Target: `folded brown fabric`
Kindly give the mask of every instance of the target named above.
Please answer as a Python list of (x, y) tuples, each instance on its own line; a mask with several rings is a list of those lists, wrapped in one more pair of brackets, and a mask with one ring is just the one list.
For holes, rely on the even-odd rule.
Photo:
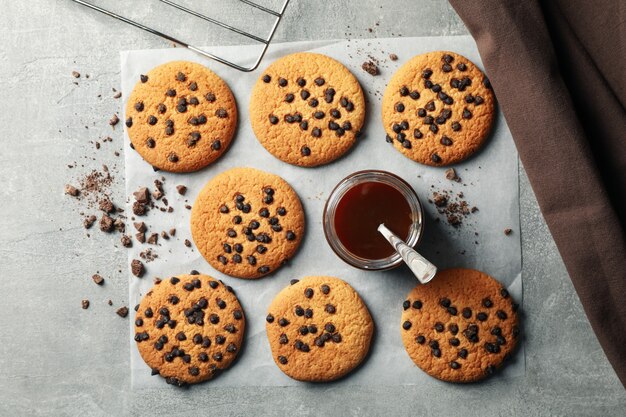
[(484, 65), (510, 129), (541, 209), (596, 335), (622, 383), (626, 386), (626, 126), (626, 2), (618, 0), (563, 0), (541, 1), (449, 0), (477, 42)]

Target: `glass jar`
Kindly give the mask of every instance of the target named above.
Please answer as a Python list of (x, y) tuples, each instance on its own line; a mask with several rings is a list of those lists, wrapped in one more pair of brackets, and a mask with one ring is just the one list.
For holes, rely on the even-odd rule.
[(380, 170), (365, 170), (353, 173), (339, 182), (329, 196), (324, 209), (323, 218), (324, 233), (328, 243), (335, 253), (345, 262), (355, 267), (366, 270), (386, 270), (394, 268), (401, 264), (402, 260), (399, 254), (395, 252), (386, 258), (378, 259), (368, 259), (360, 257), (350, 252), (342, 243), (337, 234), (335, 227), (335, 215), (337, 206), (348, 190), (357, 185), (364, 183), (379, 182), (391, 186), (402, 194), (408, 203), (411, 210), (411, 224), (406, 242), (409, 246), (413, 247), (418, 244), (421, 239), (424, 227), (423, 222), (424, 216), (423, 207), (417, 195), (411, 186), (404, 180), (398, 176), (389, 172)]

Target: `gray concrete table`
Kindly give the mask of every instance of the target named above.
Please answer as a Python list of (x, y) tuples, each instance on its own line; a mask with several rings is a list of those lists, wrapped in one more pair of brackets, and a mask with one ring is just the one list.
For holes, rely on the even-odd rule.
[[(167, 47), (167, 42), (79, 7), (66, 0), (3, 0), (0, 30), (0, 84), (4, 92), (0, 110), (0, 238), (0, 312), (0, 416), (182, 415), (341, 415), (570, 415), (609, 416), (626, 415), (626, 394), (598, 344), (541, 215), (526, 176), (521, 171), (521, 194), (526, 352), (526, 377), (463, 386), (437, 383), (429, 391), (416, 387), (353, 387), (326, 385), (287, 388), (219, 389), (204, 385), (187, 390), (130, 391), (127, 323), (105, 301), (111, 297), (116, 307), (127, 302), (127, 278), (125, 274), (126, 254), (115, 238), (96, 232), (87, 240), (74, 202), (63, 195), (63, 185), (92, 168), (108, 164), (116, 174), (113, 190), (115, 199), (123, 202), (123, 160), (112, 153), (122, 145), (121, 129), (112, 130), (106, 121), (121, 106), (112, 96), (111, 87), (119, 87), (119, 50)], [(463, 24), (445, 1), (294, 0), (276, 36), (277, 41), (345, 38), (467, 34)], [(238, 39), (200, 29), (198, 44), (234, 44)], [(158, 7), (142, 6), (138, 11), (160, 23), (171, 21)], [(258, 23), (228, 9), (225, 13), (230, 20), (256, 29)], [(114, 144), (96, 153), (90, 141), (110, 135)], [(105, 289), (94, 286), (90, 278), (96, 269), (108, 278)], [(74, 85), (70, 74), (73, 69), (91, 76)], [(87, 312), (79, 309), (82, 298), (90, 298), (93, 304)], [(68, 171), (67, 164), (76, 161), (80, 167)]]

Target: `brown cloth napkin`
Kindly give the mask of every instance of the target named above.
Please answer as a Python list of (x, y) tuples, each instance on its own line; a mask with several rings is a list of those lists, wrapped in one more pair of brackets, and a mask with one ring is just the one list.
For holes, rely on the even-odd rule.
[(542, 211), (595, 333), (623, 385), (626, 386), (626, 19), (626, 2), (622, 0), (561, 0), (543, 1), (449, 0), (475, 39), (487, 72), (512, 134)]

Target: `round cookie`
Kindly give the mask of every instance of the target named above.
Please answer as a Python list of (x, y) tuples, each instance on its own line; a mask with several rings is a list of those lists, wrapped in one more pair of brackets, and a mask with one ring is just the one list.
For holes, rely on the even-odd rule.
[(149, 163), (159, 169), (174, 172), (189, 172), (198, 170), (210, 164), (223, 154), (230, 144), (236, 128), (238, 115), (234, 96), (226, 83), (208, 68), (196, 63), (184, 61), (173, 61), (157, 67), (142, 76), (129, 97), (126, 107), (126, 127), (133, 148)]
[(245, 329), (245, 317), (239, 301), (230, 287), (205, 275), (187, 275), (183, 274), (158, 282), (144, 297), (138, 307), (135, 320), (135, 340), (142, 358), (155, 374), (159, 374), (166, 379), (167, 383), (179, 386), (200, 382), (212, 378), (216, 373), (229, 367), (236, 357), (241, 347)]
[(304, 234), (305, 221), (303, 209), (297, 194), (286, 181), (276, 175), (250, 168), (234, 168), (217, 175), (204, 186), (193, 206), (191, 216), (191, 228), (193, 239), (199, 251), (214, 268), (228, 275), (243, 278), (258, 278), (276, 270), (295, 254)]
[(344, 281), (333, 277), (315, 276), (292, 281), (292, 285), (282, 290), (274, 299), (270, 305), (266, 319), (266, 330), (273, 357), (279, 368), (290, 377), (302, 381), (330, 381), (342, 377), (358, 366), (367, 355), (374, 330), (374, 325), (368, 309), (356, 291)]
[(438, 272), (435, 278), (428, 284), (416, 286), (409, 294), (403, 305), (401, 324), (402, 339), (409, 355), (416, 365), (433, 377), (450, 382), (470, 382), (479, 380), (493, 373), (515, 348), (519, 332), (517, 316), (517, 306), (499, 282), (483, 272), (469, 269), (449, 269)]
[(352, 147), (363, 125), (365, 114), (365, 105), (364, 96), (358, 81), (348, 69), (337, 61), (324, 55), (312, 53), (296, 53), (284, 57), (271, 64), (260, 77), (253, 90), (250, 105), (250, 114), (252, 126), (256, 136), (262, 145), (276, 157), (291, 164), (308, 167), (321, 165), (337, 159)]
[(478, 150), (484, 143), (491, 129), (495, 114), (495, 98), (488, 80), (479, 68), (466, 58), (453, 52), (437, 51), (413, 57), (394, 74), (385, 91), (382, 103), (382, 118), (387, 135), (386, 140), (407, 157), (420, 163), (435, 166), (450, 165), (466, 159)]

